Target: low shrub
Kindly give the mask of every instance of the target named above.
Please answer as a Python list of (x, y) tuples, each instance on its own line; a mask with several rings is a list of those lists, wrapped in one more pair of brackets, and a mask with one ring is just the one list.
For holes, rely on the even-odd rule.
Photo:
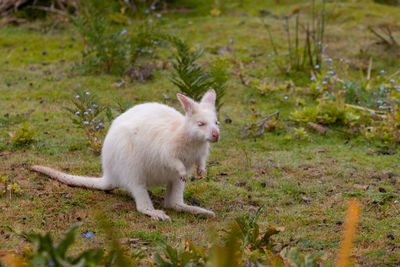
[(73, 107), (67, 107), (66, 110), (70, 113), (70, 117), (72, 121), (76, 127), (82, 129), (85, 133), (86, 137), (91, 148), (95, 153), (100, 154), (103, 142), (107, 127), (112, 120), (113, 116), (110, 108), (100, 105), (96, 95), (84, 90), (77, 90), (74, 95), (71, 101)]
[(25, 122), (13, 133), (9, 133), (12, 144), (17, 147), (22, 147), (26, 146), (30, 144), (34, 141), (34, 136), (36, 132), (37, 131), (33, 128), (32, 124)]

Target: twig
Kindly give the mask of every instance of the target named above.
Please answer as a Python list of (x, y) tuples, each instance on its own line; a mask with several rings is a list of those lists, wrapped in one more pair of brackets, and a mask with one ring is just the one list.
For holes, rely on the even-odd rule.
[(9, 226), (7, 225), (1, 225), (0, 227), (7, 228), (9, 229), (9, 231), (21, 237), (27, 241), (28, 239), (28, 237), (24, 234), (18, 233)]
[(375, 111), (375, 110), (364, 107), (351, 104), (346, 104), (345, 102), (344, 106), (347, 107), (360, 110), (366, 111), (374, 113), (379, 113), (379, 111)]
[(390, 26), (387, 25), (383, 28), (385, 29), (388, 36), (392, 41), (392, 43), (394, 46), (398, 46), (398, 44), (396, 40), (394, 39)]
[(34, 9), (42, 10), (47, 12), (59, 14), (60, 15), (68, 18), (69, 17), (68, 13), (65, 12), (61, 10), (57, 9), (56, 9), (53, 7), (36, 6), (29, 6), (29, 8)]
[(254, 133), (253, 137), (256, 138), (260, 137), (264, 134), (266, 125), (269, 120), (273, 117), (275, 116), (279, 117), (279, 111), (277, 111), (267, 116), (263, 119), (255, 123), (250, 125), (246, 125), (242, 128), (241, 133), (241, 138), (249, 137), (248, 136), (252, 134), (248, 132), (250, 131), (249, 130), (256, 126), (257, 128)]
[(274, 116), (279, 116), (279, 113), (281, 112), (277, 111), (269, 115), (260, 121), (256, 123), (258, 124), (261, 123), (260, 126), (261, 127), (262, 125), (265, 129), (266, 122), (271, 118)]
[(241, 74), (240, 70), (238, 75), (241, 82), (244, 86), (249, 87), (248, 83), (246, 82), (244, 78), (242, 72)]
[(368, 26), (368, 30), (372, 33), (385, 44), (389, 46), (390, 46), (394, 45), (389, 42), (389, 41), (376, 31), (370, 26)]

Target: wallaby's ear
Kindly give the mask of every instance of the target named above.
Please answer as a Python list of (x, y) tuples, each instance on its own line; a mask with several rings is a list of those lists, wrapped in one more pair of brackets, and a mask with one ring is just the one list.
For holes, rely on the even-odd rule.
[(194, 101), (190, 98), (183, 95), (179, 93), (178, 92), (177, 97), (178, 99), (181, 103), (186, 113), (188, 113), (193, 110)]
[(216, 98), (216, 94), (215, 90), (211, 89), (207, 91), (203, 96), (201, 100), (201, 103), (208, 103), (214, 105), (215, 105)]

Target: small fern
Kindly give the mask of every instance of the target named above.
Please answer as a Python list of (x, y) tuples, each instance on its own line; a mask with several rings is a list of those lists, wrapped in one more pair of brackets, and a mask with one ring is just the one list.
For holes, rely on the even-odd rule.
[(179, 89), (182, 93), (190, 97), (196, 101), (200, 101), (203, 94), (211, 88), (215, 90), (217, 94), (217, 98), (216, 105), (218, 111), (221, 108), (222, 104), (221, 100), (225, 93), (225, 85), (228, 77), (223, 67), (222, 61), (217, 61), (211, 65), (211, 69), (207, 71), (200, 65), (196, 62), (204, 54), (204, 49), (202, 48), (192, 51), (186, 42), (176, 37), (168, 37), (169, 41), (176, 47), (177, 51), (175, 58), (175, 62), (173, 62), (173, 67), (176, 73), (172, 76), (171, 80)]

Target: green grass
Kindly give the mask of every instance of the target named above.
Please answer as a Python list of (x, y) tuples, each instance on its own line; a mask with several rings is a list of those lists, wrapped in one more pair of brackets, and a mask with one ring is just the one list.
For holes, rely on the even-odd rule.
[[(262, 226), (272, 225), (286, 228), (277, 238), (281, 245), (297, 246), (304, 251), (325, 251), (328, 257), (327, 266), (333, 265), (340, 240), (347, 201), (354, 197), (362, 203), (362, 216), (352, 254), (359, 264), (366, 266), (397, 265), (400, 254), (399, 217), (400, 205), (393, 202), (399, 199), (399, 176), (389, 177), (388, 172), (399, 175), (399, 155), (366, 154), (374, 147), (361, 139), (351, 139), (348, 143), (338, 132), (329, 132), (325, 137), (310, 133), (306, 141), (286, 140), (285, 134), (266, 133), (265, 137), (255, 140), (240, 140), (240, 127), (252, 121), (247, 102), (252, 97), (256, 102), (250, 105), (263, 115), (281, 110), (281, 119), (287, 119), (295, 104), (282, 101), (280, 96), (259, 96), (255, 90), (244, 87), (234, 74), (235, 65), (226, 65), (231, 74), (221, 115), (221, 142), (212, 145), (209, 161), (219, 163), (208, 167), (208, 177), (186, 183), (186, 194), (199, 200), (203, 206), (216, 212), (217, 218), (213, 219), (169, 211), (173, 222), (155, 222), (135, 210), (134, 202), (123, 189), (109, 193), (69, 187), (40, 175), (28, 171), (26, 164), (43, 164), (72, 173), (94, 176), (101, 176), (101, 160), (89, 150), (83, 131), (75, 128), (64, 108), (69, 105), (72, 92), (79, 86), (97, 94), (102, 102), (111, 105), (115, 96), (131, 99), (135, 104), (150, 101), (164, 102), (181, 110), (175, 98), (176, 89), (168, 78), (173, 69), (156, 68), (154, 80), (143, 83), (130, 83), (119, 89), (113, 84), (121, 78), (107, 75), (82, 75), (76, 67), (80, 59), (81, 43), (78, 33), (68, 25), (43, 33), (24, 26), (9, 26), (0, 30), (0, 175), (8, 175), (23, 188), (23, 194), (10, 200), (0, 197), (0, 227), (6, 230), (0, 237), (0, 249), (20, 249), (28, 244), (15, 232), (22, 231), (51, 231), (58, 237), (73, 224), (81, 224), (79, 232), (94, 231), (96, 242), (79, 237), (77, 251), (94, 246), (101, 246), (97, 242), (105, 242), (105, 234), (95, 221), (99, 214), (111, 221), (116, 237), (140, 238), (146, 241), (157, 241), (167, 238), (172, 245), (186, 239), (203, 246), (209, 239), (207, 234), (211, 228), (224, 226), (237, 216), (255, 212), (260, 205), (265, 204), (264, 214), (258, 219)], [(244, 7), (230, 0), (222, 6), (222, 16), (209, 17), (210, 4), (203, 6), (191, 16), (187, 14), (171, 14), (165, 16), (165, 28), (195, 46), (205, 46), (208, 52), (225, 45), (231, 45), (235, 51), (227, 55), (228, 60), (242, 61), (247, 71), (258, 78), (266, 78), (282, 83), (290, 79), (309, 82), (299, 76), (286, 77), (265, 66), (272, 49), (269, 44), (267, 33), (257, 17), (259, 8), (266, 8), (280, 14), (288, 13), (296, 7), (308, 7), (307, 1), (283, 1), (278, 5), (273, 1), (241, 1)], [(374, 40), (365, 30), (367, 24), (389, 22), (398, 26), (399, 7), (352, 1), (327, 4), (326, 41), (329, 45), (326, 54), (337, 59), (342, 57), (354, 62), (369, 60), (358, 56), (361, 49), (372, 48), (368, 50), (374, 61), (374, 73), (384, 68), (389, 74), (398, 71), (399, 57), (374, 44)], [(11, 146), (8, 132), (13, 132), (26, 121), (32, 123), (36, 130), (35, 141), (26, 148), (16, 149)], [(151, 190), (155, 207), (160, 209), (165, 190), (158, 188)], [(271, 20), (274, 37), (284, 43), (284, 31), (278, 23)], [(379, 204), (373, 202), (385, 196), (378, 188), (383, 188), (393, 196)], [(173, 53), (168, 48), (161, 51), (162, 60)], [(201, 62), (211, 60), (216, 56), (207, 52)], [(355, 184), (370, 185), (367, 191), (354, 187)], [(360, 71), (354, 69), (350, 71), (356, 80)], [(227, 115), (234, 121), (229, 125), (223, 121)], [(155, 242), (150, 242), (148, 253), (155, 249)], [(173, 100), (164, 101), (163, 93)], [(394, 240), (388, 239), (387, 234), (394, 234)], [(255, 53), (264, 53), (259, 57), (251, 57)], [(313, 201), (305, 201), (302, 197), (311, 197)], [(319, 149), (327, 149), (324, 153), (315, 152)]]

